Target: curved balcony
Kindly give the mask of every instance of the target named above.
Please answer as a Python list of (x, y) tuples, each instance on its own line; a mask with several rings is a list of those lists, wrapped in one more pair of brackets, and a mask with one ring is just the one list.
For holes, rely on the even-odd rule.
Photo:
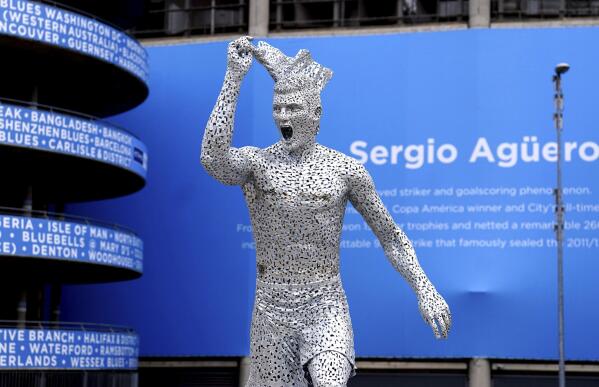
[(133, 37), (106, 22), (54, 2), (18, 0), (0, 2), (0, 49), (3, 54), (0, 76), (2, 87), (2, 96), (24, 100), (34, 99), (43, 104), (58, 106), (103, 117), (126, 111), (140, 104), (148, 96), (148, 60), (146, 51)]
[(136, 192), (144, 187), (147, 165), (147, 151), (145, 145), (135, 136), (124, 129), (94, 117), (66, 111), (38, 104), (33, 106), (25, 102), (14, 100), (0, 99), (0, 161), (5, 167), (3, 171), (5, 179), (12, 183), (3, 187), (0, 198), (9, 199), (13, 196), (21, 194), (24, 186), (35, 186), (38, 196), (53, 201), (78, 201), (111, 198)]
[(57, 386), (68, 387), (96, 385), (107, 385), (119, 387), (137, 387), (137, 371), (139, 343), (138, 336), (132, 329), (108, 325), (73, 323), (0, 321), (0, 385), (16, 387), (35, 386)]
[(44, 212), (0, 207), (0, 276), (5, 280), (17, 280), (21, 279), (70, 283), (87, 283), (126, 280), (140, 277), (143, 269), (143, 242), (136, 234), (125, 228), (84, 218)]

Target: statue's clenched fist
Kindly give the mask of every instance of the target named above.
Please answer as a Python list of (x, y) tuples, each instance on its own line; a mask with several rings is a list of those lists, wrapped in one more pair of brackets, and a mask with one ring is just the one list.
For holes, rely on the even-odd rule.
[(241, 80), (250, 68), (253, 58), (253, 50), (254, 48), (251, 43), (252, 37), (245, 36), (232, 41), (228, 46), (228, 55), (227, 70), (231, 76), (232, 76), (236, 79)]

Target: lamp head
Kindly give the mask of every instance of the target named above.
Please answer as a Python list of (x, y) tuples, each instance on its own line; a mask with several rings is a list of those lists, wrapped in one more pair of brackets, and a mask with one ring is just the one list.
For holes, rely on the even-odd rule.
[(569, 64), (563, 62), (558, 64), (557, 64), (555, 68), (555, 72), (558, 76), (567, 72), (570, 68)]

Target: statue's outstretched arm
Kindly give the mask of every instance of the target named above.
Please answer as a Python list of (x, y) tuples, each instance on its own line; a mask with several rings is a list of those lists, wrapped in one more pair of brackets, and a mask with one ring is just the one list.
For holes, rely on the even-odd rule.
[(371, 228), (381, 243), (387, 257), (396, 270), (404, 277), (417, 295), (421, 314), (425, 320), (432, 328), (437, 338), (446, 337), (451, 324), (451, 315), (448, 307), (444, 299), (437, 291), (424, 272), (419, 263), (411, 242), (404, 232), (397, 226), (375, 190), (374, 184), (370, 175), (363, 165), (356, 162), (349, 175), (349, 199), (356, 210), (360, 213)]
[(206, 126), (201, 148), (201, 163), (209, 174), (223, 183), (228, 185), (243, 184), (247, 179), (251, 171), (250, 162), (251, 154), (255, 148), (251, 147), (235, 148), (231, 146), (233, 131), (234, 119), (241, 83), (252, 62), (252, 46), (248, 37), (243, 37), (229, 43), (228, 50), (227, 72), (218, 98)]

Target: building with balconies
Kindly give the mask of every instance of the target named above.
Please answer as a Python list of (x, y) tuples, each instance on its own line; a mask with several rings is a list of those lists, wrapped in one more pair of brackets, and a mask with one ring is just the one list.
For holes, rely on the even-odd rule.
[[(322, 96), (324, 116), (317, 141), (358, 159), (367, 167), (390, 214), (412, 239), (423, 267), (451, 306), (455, 322), (448, 341), (438, 343), (421, 320), (412, 293), (386, 262), (374, 234), (352, 206), (347, 208), (341, 243), (341, 270), (354, 325), (358, 372), (348, 386), (552, 386), (557, 384), (557, 311), (553, 198), (555, 159), (553, 69), (558, 62), (570, 62), (572, 69), (564, 78), (566, 244), (566, 366), (568, 386), (592, 386), (599, 380), (598, 335), (587, 327), (595, 319), (597, 230), (599, 140), (594, 130), (598, 56), (592, 44), (599, 36), (599, 2), (573, 0), (148, 0), (69, 2), (64, 5), (33, 1), (0, 2), (0, 41), (3, 53), (0, 122), (0, 159), (4, 161), (4, 187), (0, 194), (0, 245), (4, 296), (0, 301), (0, 386), (244, 386), (249, 364), (249, 333), (256, 267), (252, 226), (238, 188), (224, 187), (213, 181), (199, 165), (202, 131), (219, 92), (226, 65), (226, 43), (246, 34), (268, 41), (290, 55), (305, 47), (335, 74)], [(272, 119), (272, 79), (255, 63), (243, 83), (236, 118), (234, 146), (268, 146), (280, 138)], [(35, 355), (46, 342), (69, 345), (77, 353), (52, 357)]]
[(0, 3), (0, 49), (2, 53), (0, 103), (0, 157), (4, 171), (0, 202), (0, 264), (2, 295), (0, 308), (0, 386), (137, 386), (138, 336), (132, 328), (104, 324), (100, 321), (66, 322), (62, 316), (62, 290), (66, 284), (93, 284), (136, 279), (143, 274), (143, 242), (135, 232), (117, 224), (69, 214), (65, 207), (71, 203), (111, 198), (135, 193), (145, 186), (148, 159), (145, 144), (129, 130), (109, 122), (105, 118), (128, 110), (144, 101), (148, 94), (148, 72), (146, 51), (136, 39), (121, 28), (92, 14), (94, 6), (81, 1), (68, 4), (27, 1), (8, 1)]

